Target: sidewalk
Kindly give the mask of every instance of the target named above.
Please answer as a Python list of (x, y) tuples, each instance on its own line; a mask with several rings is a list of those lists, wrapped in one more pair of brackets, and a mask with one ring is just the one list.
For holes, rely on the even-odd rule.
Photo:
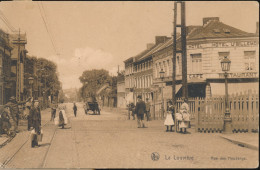
[(259, 134), (257, 133), (234, 133), (232, 134), (221, 134), (219, 135), (220, 137), (225, 139), (235, 144), (240, 146), (245, 147), (256, 150), (260, 149), (259, 148)]
[[(20, 119), (18, 128), (20, 132), (18, 134), (30, 133), (27, 130), (27, 120), (21, 120)], [(3, 147), (13, 139), (13, 138), (9, 138), (6, 134), (2, 134), (2, 136), (0, 138), (0, 150)], [(49, 116), (50, 110), (49, 108), (41, 111), (42, 117), (42, 123), (43, 123), (47, 120), (49, 120), (50, 114)], [(17, 133), (16, 136), (14, 138), (16, 138), (17, 137)]]

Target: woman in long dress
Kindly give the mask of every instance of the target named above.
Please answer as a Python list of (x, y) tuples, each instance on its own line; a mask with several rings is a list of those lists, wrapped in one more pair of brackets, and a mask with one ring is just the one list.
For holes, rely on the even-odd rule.
[(64, 129), (65, 123), (64, 118), (62, 112), (63, 111), (59, 111), (59, 126), (63, 127), (61, 128)]
[(166, 118), (164, 122), (164, 126), (165, 125), (167, 129), (166, 128), (166, 132), (169, 132), (169, 128), (170, 126), (170, 130), (172, 133), (172, 129), (174, 125), (174, 114), (173, 116), (174, 112), (174, 106), (172, 105), (172, 101), (169, 101), (169, 105), (167, 109), (167, 113)]
[(181, 133), (186, 133), (186, 130), (189, 126), (190, 118), (189, 109), (189, 105), (187, 104), (188, 100), (186, 99), (184, 99), (184, 103), (182, 104), (180, 109), (180, 113), (182, 117), (182, 120), (180, 122), (179, 127), (181, 131)]

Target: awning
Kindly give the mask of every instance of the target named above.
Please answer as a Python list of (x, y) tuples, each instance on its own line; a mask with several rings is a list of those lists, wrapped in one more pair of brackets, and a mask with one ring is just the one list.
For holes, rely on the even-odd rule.
[[(251, 89), (253, 91), (259, 92), (259, 82), (249, 82), (247, 83), (228, 83), (228, 93), (229, 95), (236, 94), (236, 93), (240, 94), (240, 92), (244, 93), (245, 91), (247, 92)], [(211, 95), (214, 96), (221, 96), (225, 95), (225, 83), (210, 83), (211, 91)]]
[[(172, 99), (172, 86), (165, 86), (163, 89), (163, 97), (166, 99)], [(175, 93), (176, 95), (181, 88), (183, 86), (180, 84), (178, 85), (176, 85), (175, 88)]]

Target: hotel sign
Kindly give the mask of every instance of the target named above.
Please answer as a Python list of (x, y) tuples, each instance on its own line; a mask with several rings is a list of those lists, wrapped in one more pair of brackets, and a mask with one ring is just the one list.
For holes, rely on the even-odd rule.
[(213, 48), (230, 47), (246, 47), (257, 46), (259, 43), (256, 41), (234, 41), (230, 42), (216, 42), (204, 44), (199, 43), (191, 44), (187, 45), (187, 48), (190, 49), (194, 49), (209, 48)]
[[(246, 72), (244, 73), (228, 73), (228, 78), (258, 78), (258, 73), (256, 72), (247, 72), (249, 73)], [(219, 78), (224, 78), (224, 73), (220, 73), (219, 76)]]

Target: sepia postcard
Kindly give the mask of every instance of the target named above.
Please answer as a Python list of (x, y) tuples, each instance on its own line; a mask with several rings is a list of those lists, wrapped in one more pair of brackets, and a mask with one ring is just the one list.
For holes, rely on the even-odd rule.
[(0, 1), (0, 169), (105, 169), (178, 168), (257, 168), (259, 164), (259, 7), (258, 1), (42, 1), (17, 0), (15, 1)]

